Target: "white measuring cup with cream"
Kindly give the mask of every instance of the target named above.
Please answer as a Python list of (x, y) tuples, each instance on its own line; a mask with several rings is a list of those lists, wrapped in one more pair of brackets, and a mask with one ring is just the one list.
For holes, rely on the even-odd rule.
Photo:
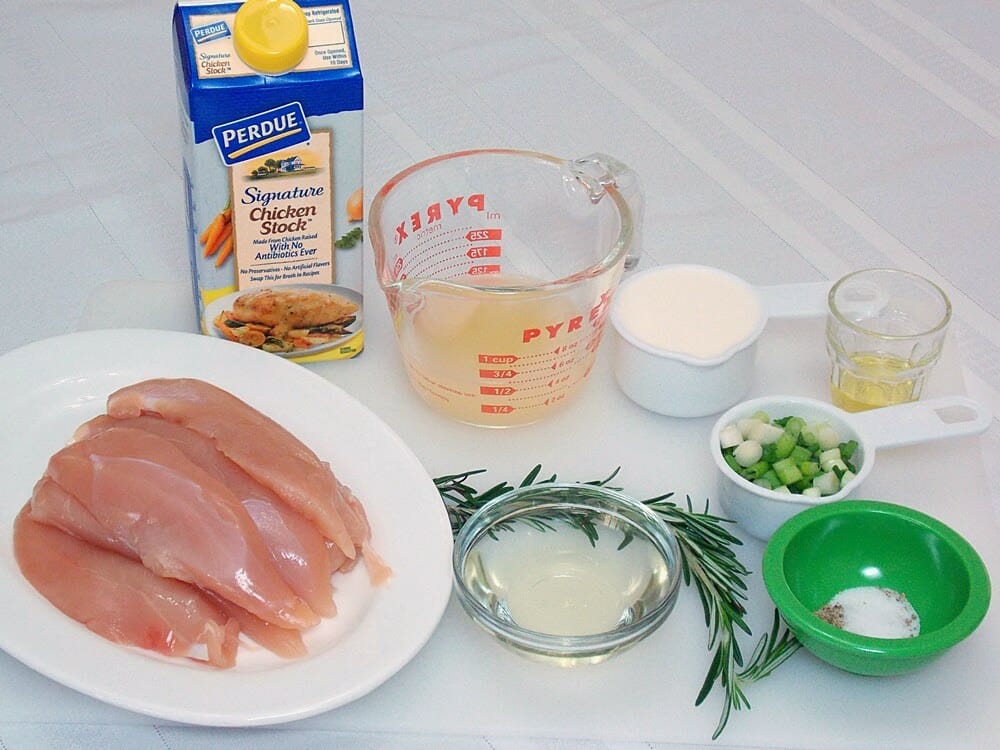
[(613, 363), (615, 378), (627, 396), (646, 409), (669, 416), (696, 417), (717, 413), (737, 403), (748, 391), (752, 383), (757, 341), (770, 318), (820, 317), (826, 314), (830, 282), (791, 284), (756, 287), (737, 276), (718, 268), (691, 264), (669, 264), (642, 270), (621, 283), (609, 310), (613, 329)]

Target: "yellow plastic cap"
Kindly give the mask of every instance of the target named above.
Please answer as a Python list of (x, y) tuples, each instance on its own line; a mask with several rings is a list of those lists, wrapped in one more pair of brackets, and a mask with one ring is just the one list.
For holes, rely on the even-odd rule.
[(247, 65), (265, 74), (280, 74), (295, 68), (305, 56), (308, 46), (308, 24), (305, 14), (293, 0), (246, 0), (234, 16), (233, 40), (236, 53)]

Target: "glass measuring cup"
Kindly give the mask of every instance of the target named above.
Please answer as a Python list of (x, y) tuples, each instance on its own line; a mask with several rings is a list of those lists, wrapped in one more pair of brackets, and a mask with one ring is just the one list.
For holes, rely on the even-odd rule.
[(392, 177), (372, 200), (368, 223), (378, 280), (386, 295), (407, 373), (414, 388), (428, 404), (455, 419), (477, 425), (504, 427), (535, 422), (568, 401), (589, 375), (601, 337), (610, 300), (636, 239), (643, 198), (634, 173), (613, 158), (599, 154), (572, 161), (518, 149), (482, 149), (446, 154), (417, 164)]

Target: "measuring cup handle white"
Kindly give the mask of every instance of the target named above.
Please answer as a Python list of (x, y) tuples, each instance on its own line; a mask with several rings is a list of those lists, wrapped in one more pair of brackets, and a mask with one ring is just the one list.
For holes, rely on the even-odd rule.
[(850, 415), (850, 419), (871, 444), (870, 448), (898, 447), (942, 439), (976, 435), (985, 431), (992, 423), (992, 415), (986, 407), (975, 400), (960, 396), (948, 396), (875, 409)]
[(755, 287), (767, 314), (768, 318), (804, 318), (825, 316), (828, 310), (828, 294), (832, 284), (828, 281), (773, 285)]

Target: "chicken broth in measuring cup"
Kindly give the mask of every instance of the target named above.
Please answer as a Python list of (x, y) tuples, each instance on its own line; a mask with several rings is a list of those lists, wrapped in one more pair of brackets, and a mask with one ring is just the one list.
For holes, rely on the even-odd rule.
[(532, 423), (565, 404), (584, 382), (592, 366), (612, 296), (633, 243), (633, 210), (616, 187), (628, 169), (608, 157), (596, 156), (570, 162), (525, 151), (483, 150), (446, 155), (411, 167), (390, 180), (372, 202), (368, 231), (375, 253), (376, 268), (392, 314), (406, 371), (415, 389), (428, 404), (455, 419), (477, 425), (503, 427)]
[[(423, 304), (412, 314), (398, 319), (399, 340), (406, 368), (415, 387), (425, 400), (459, 421), (503, 426), (533, 422), (568, 398), (583, 383), (591, 367), (603, 327), (605, 303), (601, 301), (580, 313), (563, 292), (529, 291), (533, 282), (523, 277), (499, 275), (488, 279), (489, 286), (455, 287), (445, 284), (428, 283), (423, 289)], [(497, 290), (510, 289), (511, 294), (496, 294)]]

